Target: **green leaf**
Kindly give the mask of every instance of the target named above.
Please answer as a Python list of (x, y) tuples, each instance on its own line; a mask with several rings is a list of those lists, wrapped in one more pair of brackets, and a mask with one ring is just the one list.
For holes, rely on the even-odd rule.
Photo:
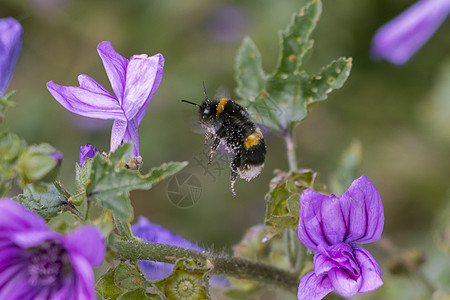
[(0, 197), (5, 197), (10, 190), (11, 189), (12, 181), (16, 176), (16, 170), (15, 166), (18, 158), (26, 147), (26, 143), (22, 140), (16, 135), (8, 132), (4, 131), (0, 133)]
[(279, 62), (275, 74), (278, 77), (299, 71), (306, 53), (312, 48), (313, 42), (310, 37), (311, 34), (319, 20), (320, 14), (321, 16), (322, 6), (320, 0), (313, 0), (303, 8), (302, 8), (298, 14), (294, 14), (291, 23), (286, 30), (281, 33), (281, 42), (280, 49), (281, 47)]
[(258, 49), (251, 39), (247, 36), (244, 40), (238, 52), (236, 59), (236, 74), (237, 86), (236, 93), (243, 99), (251, 102), (255, 100), (263, 91), (265, 84), (265, 75), (262, 66), (262, 59)]
[(26, 207), (34, 211), (43, 217), (48, 220), (66, 211), (72, 211), (76, 209), (67, 201), (66, 195), (56, 188), (54, 184), (47, 184), (37, 187), (31, 184), (27, 184), (25, 188), (23, 194), (18, 195), (15, 200), (19, 202)]
[(349, 75), (351, 64), (351, 59), (341, 58), (333, 62), (312, 77), (303, 70), (307, 55), (313, 45), (311, 35), (319, 19), (322, 8), (320, 0), (313, 0), (293, 16), (291, 24), (280, 34), (280, 54), (278, 64), (274, 72), (269, 75), (265, 75), (261, 67), (262, 58), (257, 48), (249, 38), (245, 38), (236, 58), (236, 73), (237, 87), (236, 92), (241, 99), (241, 103), (245, 106), (256, 123), (269, 128), (282, 134), (293, 128), (295, 124), (306, 118), (312, 107), (311, 105), (327, 98), (328, 94), (333, 90), (341, 87)]
[(155, 294), (151, 294), (146, 292), (146, 290), (142, 288), (131, 291), (125, 293), (120, 296), (120, 300), (136, 300), (157, 299), (161, 299), (161, 297)]
[(198, 266), (196, 262), (191, 260), (179, 259), (168, 277), (154, 283), (157, 288), (162, 291), (165, 296), (169, 299), (185, 299), (196, 300), (211, 299), (208, 289), (208, 282), (205, 282), (204, 277), (208, 275), (207, 273), (211, 268)]
[(316, 182), (317, 174), (311, 170), (302, 170), (296, 173), (281, 173), (272, 180), (271, 185), (271, 190), (266, 196), (266, 210), (265, 225), (270, 226), (270, 228), (266, 233), (263, 241), (268, 241), (285, 230), (291, 228), (295, 230), (298, 225), (300, 206), (300, 196), (303, 190), (310, 188), (320, 191), (324, 188)]
[(322, 69), (319, 73), (310, 77), (306, 80), (302, 82), (302, 90), (304, 95), (307, 99), (307, 106), (326, 99), (331, 91), (335, 89), (341, 88), (349, 76), (352, 65), (352, 58), (340, 58), (332, 62), (327, 66)]
[(120, 288), (115, 284), (115, 280), (114, 269), (111, 268), (107, 273), (100, 278), (96, 285), (96, 291), (105, 299), (109, 299), (114, 300), (116, 299), (125, 292), (125, 290)]
[(132, 266), (122, 262), (115, 268), (114, 277), (114, 281), (117, 286), (123, 289), (129, 290), (133, 290), (143, 288), (148, 285), (146, 280), (142, 274)]
[(147, 175), (141, 175), (138, 170), (127, 169), (122, 159), (128, 159), (128, 150), (131, 144), (125, 144), (118, 147), (118, 153), (112, 153), (110, 159), (101, 155), (96, 155), (92, 160), (92, 164), (90, 167), (90, 173), (89, 180), (86, 181), (86, 192), (88, 199), (97, 199), (99, 203), (103, 208), (110, 209), (116, 217), (126, 222), (130, 222), (133, 217), (133, 209), (130, 202), (129, 196), (129, 192), (133, 190), (146, 189), (150, 189), (153, 184), (157, 183), (183, 169), (187, 164), (187, 162), (173, 162), (165, 163), (159, 167), (152, 168)]
[(14, 91), (11, 91), (3, 98), (0, 97), (0, 123), (3, 122), (7, 109), (14, 106), (15, 104), (14, 102), (10, 100), (10, 99), (14, 93)]
[(339, 195), (343, 194), (348, 188), (354, 180), (360, 176), (361, 165), (362, 157), (362, 145), (358, 140), (354, 140), (346, 151), (342, 155), (338, 169), (332, 176), (331, 181), (331, 190), (334, 194)]

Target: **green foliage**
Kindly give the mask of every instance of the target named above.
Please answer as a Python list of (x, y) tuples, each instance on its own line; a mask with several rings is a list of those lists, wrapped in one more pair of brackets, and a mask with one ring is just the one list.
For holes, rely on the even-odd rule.
[(11, 188), (12, 181), (16, 176), (16, 163), (18, 158), (25, 148), (26, 147), (26, 143), (16, 135), (8, 132), (4, 131), (0, 133), (0, 197), (4, 197), (8, 192)]
[(264, 240), (270, 240), (271, 238), (287, 229), (291, 228), (296, 229), (298, 225), (300, 206), (300, 198), (301, 192), (305, 189), (310, 188), (321, 192), (324, 188), (316, 182), (318, 175), (317, 173), (310, 170), (301, 170), (298, 172), (288, 174), (280, 171), (277, 175), (271, 182), (271, 190), (266, 196), (266, 210), (265, 225), (270, 227), (265, 236)]
[(10, 99), (14, 93), (14, 91), (12, 91), (9, 93), (3, 98), (0, 97), (0, 123), (3, 122), (7, 109), (14, 106), (14, 102), (11, 100)]
[(110, 158), (100, 155), (96, 155), (92, 160), (92, 164), (85, 164), (82, 168), (90, 168), (89, 180), (85, 180), (87, 176), (82, 169), (79, 173), (79, 182), (85, 189), (88, 200), (96, 200), (104, 209), (111, 209), (114, 215), (118, 218), (128, 222), (132, 221), (133, 215), (133, 209), (130, 202), (129, 196), (129, 192), (133, 190), (144, 189), (150, 189), (153, 184), (157, 183), (183, 169), (187, 164), (187, 162), (170, 162), (151, 169), (149, 173), (145, 175), (141, 175), (138, 170), (126, 169), (126, 164), (130, 159), (131, 150), (132, 144), (125, 143), (117, 148), (117, 150), (111, 154)]
[(54, 183), (37, 186), (30, 184), (26, 186), (22, 194), (21, 194), (14, 198), (24, 206), (34, 211), (47, 220), (49, 220), (61, 214), (66, 211), (71, 211), (76, 212), (75, 207), (68, 201), (67, 194), (60, 185), (60, 184), (56, 182)]
[(161, 299), (161, 297), (155, 294), (148, 293), (146, 290), (147, 287), (151, 287), (152, 284), (146, 280), (139, 270), (134, 267), (123, 262), (120, 262), (114, 269), (110, 269), (97, 283), (96, 288), (97, 292), (105, 299), (134, 299), (138, 300), (145, 299)]
[(198, 266), (196, 262), (192, 260), (178, 259), (170, 275), (166, 278), (154, 283), (157, 288), (161, 290), (168, 299), (184, 299), (197, 300), (210, 299), (208, 282), (209, 276), (208, 271), (210, 271), (209, 267)]
[(291, 23), (285, 31), (281, 32), (280, 39), (280, 55), (277, 67), (272, 74), (265, 74), (262, 68), (262, 58), (257, 48), (250, 38), (245, 38), (236, 58), (236, 73), (237, 87), (236, 92), (257, 123), (282, 133), (293, 128), (295, 124), (303, 120), (311, 109), (313, 104), (325, 100), (330, 92), (341, 87), (349, 75), (351, 67), (351, 59), (341, 58), (332, 62), (315, 75), (308, 75), (303, 69), (306, 57), (313, 45), (313, 41), (310, 36), (318, 21), (322, 8), (320, 0), (314, 0), (294, 15)]
[(330, 187), (332, 192), (337, 195), (343, 194), (348, 188), (351, 184), (355, 178), (357, 178), (361, 175), (360, 172), (362, 157), (362, 146), (359, 141), (355, 140), (351, 144), (347, 150), (343, 154), (340, 160), (337, 172), (332, 175)]

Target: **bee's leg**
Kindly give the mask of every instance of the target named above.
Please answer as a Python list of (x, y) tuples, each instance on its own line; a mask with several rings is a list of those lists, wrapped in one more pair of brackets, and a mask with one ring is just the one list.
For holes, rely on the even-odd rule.
[(216, 137), (210, 149), (209, 158), (208, 164), (211, 164), (212, 158), (213, 155), (220, 143), (220, 139)]
[(237, 178), (238, 172), (238, 168), (240, 167), (241, 163), (241, 155), (238, 153), (234, 158), (230, 166), (231, 171), (230, 178), (230, 187), (232, 194), (233, 198), (237, 197), (234, 189), (234, 185)]
[(234, 189), (234, 185), (238, 174), (235, 170), (232, 169), (231, 171), (230, 180), (230, 188), (233, 198), (236, 198), (236, 194)]
[(207, 133), (205, 135), (205, 139), (204, 144), (205, 146), (208, 142), (208, 141), (214, 137), (214, 134), (212, 133)]

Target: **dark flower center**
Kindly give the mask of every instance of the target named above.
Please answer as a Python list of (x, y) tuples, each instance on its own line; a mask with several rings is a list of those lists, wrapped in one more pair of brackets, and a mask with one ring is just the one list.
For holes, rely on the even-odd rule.
[(59, 241), (51, 240), (43, 243), (38, 247), (29, 249), (29, 263), (28, 267), (29, 279), (30, 284), (36, 286), (57, 285), (61, 284), (66, 274), (70, 273), (71, 266), (68, 254)]

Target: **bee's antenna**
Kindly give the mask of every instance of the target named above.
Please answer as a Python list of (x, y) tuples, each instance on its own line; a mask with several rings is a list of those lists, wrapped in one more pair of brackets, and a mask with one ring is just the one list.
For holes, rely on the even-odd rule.
[(205, 97), (205, 101), (206, 100), (208, 99), (205, 85), (204, 81), (202, 81), (203, 88)]
[(180, 100), (183, 102), (194, 105), (200, 107), (202, 107), (198, 104), (187, 100)]

